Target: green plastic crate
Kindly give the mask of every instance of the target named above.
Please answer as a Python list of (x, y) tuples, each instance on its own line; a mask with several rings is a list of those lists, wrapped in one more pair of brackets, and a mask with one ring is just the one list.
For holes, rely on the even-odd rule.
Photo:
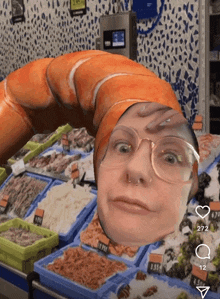
[[(38, 155), (44, 150), (43, 146), (34, 142), (29, 141), (23, 148), (25, 149), (29, 149), (31, 151), (29, 152), (23, 157), (24, 163), (27, 163), (29, 160)], [(13, 164), (17, 162), (17, 161), (11, 158), (7, 161), (11, 164)]]
[(62, 137), (62, 134), (66, 133), (72, 130), (73, 128), (68, 124), (64, 125), (66, 126), (57, 127), (59, 128), (57, 129), (55, 134), (52, 136), (51, 137), (46, 143), (42, 144), (43, 148), (43, 150), (48, 149), (46, 148), (50, 147)]
[(43, 150), (48, 149), (46, 148), (50, 147), (62, 137), (62, 134), (66, 133), (72, 130), (72, 127), (68, 124), (65, 125), (60, 127), (58, 127), (54, 133), (47, 142), (43, 143), (39, 143), (31, 141), (30, 141), (27, 143), (32, 142), (30, 143), (41, 145), (43, 148)]
[(34, 270), (34, 263), (40, 259), (50, 254), (51, 254), (53, 248), (59, 245), (59, 238), (58, 234), (47, 229), (29, 223), (19, 218), (15, 218), (4, 223), (0, 227), (0, 232), (7, 231), (11, 227), (21, 227), (29, 230), (40, 235), (46, 236), (48, 237), (37, 241), (32, 245), (25, 247), (23, 247), (8, 240), (0, 236), (0, 261), (13, 267), (25, 273), (28, 273)]
[[(28, 141), (26, 145), (22, 148), (27, 149), (28, 149), (31, 151), (25, 155), (23, 159), (24, 161), (24, 163), (26, 163), (31, 159), (37, 156), (46, 149), (51, 146), (62, 137), (62, 134), (66, 133), (72, 130), (72, 128), (69, 124), (65, 124), (67, 125), (59, 127), (58, 128), (51, 138), (45, 143), (41, 144), (42, 143), (37, 143), (32, 141)], [(17, 162), (17, 161), (11, 158), (8, 161), (11, 165)]]
[(0, 166), (0, 185), (4, 182), (7, 177), (7, 173), (5, 168), (1, 168)]

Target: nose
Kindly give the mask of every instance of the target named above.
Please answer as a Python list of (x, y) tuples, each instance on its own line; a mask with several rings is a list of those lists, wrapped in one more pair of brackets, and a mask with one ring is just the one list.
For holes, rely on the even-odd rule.
[(152, 181), (154, 175), (154, 171), (151, 162), (151, 142), (148, 140), (142, 140), (139, 146), (133, 155), (129, 159), (126, 164), (126, 169), (128, 182), (131, 182), (135, 184), (138, 184), (138, 182), (145, 186), (149, 185)]

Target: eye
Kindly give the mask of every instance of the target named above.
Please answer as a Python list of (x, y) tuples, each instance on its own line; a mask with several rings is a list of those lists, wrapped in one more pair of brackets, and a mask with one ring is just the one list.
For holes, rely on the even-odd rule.
[(131, 152), (132, 148), (132, 146), (128, 144), (120, 142), (121, 143), (117, 143), (114, 147), (115, 150), (121, 153), (127, 153)]
[(173, 153), (165, 153), (163, 157), (164, 157), (164, 160), (170, 164), (172, 164), (181, 163), (182, 161), (182, 157), (181, 155), (177, 155)]

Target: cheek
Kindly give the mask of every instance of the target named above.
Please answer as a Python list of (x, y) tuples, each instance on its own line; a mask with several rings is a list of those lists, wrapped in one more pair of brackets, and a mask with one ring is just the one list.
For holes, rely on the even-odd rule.
[(98, 190), (101, 190), (107, 186), (110, 179), (110, 171), (100, 166), (99, 172), (98, 175), (98, 185), (97, 183)]
[(114, 186), (115, 183), (118, 183), (119, 179), (119, 170), (115, 169), (110, 169), (100, 166), (99, 172), (98, 175), (98, 186), (97, 184), (98, 189), (102, 190), (105, 188), (109, 189), (111, 187), (109, 186)]
[(183, 186), (181, 192), (181, 196), (182, 198), (180, 202), (179, 208), (179, 212), (180, 218), (179, 216), (180, 221), (181, 221), (186, 211), (187, 207), (187, 203), (189, 195), (191, 188), (191, 184), (190, 184)]
[(108, 198), (108, 195), (111, 194), (114, 189), (117, 188), (117, 184), (119, 179), (117, 174), (117, 170), (107, 169), (103, 167), (100, 167), (98, 177), (98, 185), (97, 183), (98, 191), (98, 196), (97, 201), (98, 199), (98, 204), (102, 204), (104, 201), (105, 203)]
[(171, 197), (172, 202), (170, 202), (170, 207), (172, 207), (170, 213), (170, 217), (174, 217), (172, 218), (175, 219), (176, 227), (178, 228), (183, 218), (185, 213), (186, 213), (187, 205), (188, 198), (191, 186), (187, 185), (177, 188), (173, 188), (173, 194)]
[(185, 213), (186, 209), (186, 205), (188, 198), (191, 186), (187, 185), (183, 186), (177, 186), (173, 185), (173, 187), (168, 191), (167, 189), (164, 193), (164, 205), (162, 209), (166, 214), (170, 213), (170, 217), (174, 217), (176, 221), (180, 218), (182, 219)]

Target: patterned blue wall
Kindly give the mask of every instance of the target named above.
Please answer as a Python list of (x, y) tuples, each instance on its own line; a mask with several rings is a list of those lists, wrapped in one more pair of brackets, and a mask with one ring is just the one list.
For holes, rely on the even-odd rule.
[[(90, 49), (95, 49), (95, 40), (100, 35), (99, 22), (99, 17), (104, 14), (117, 12), (117, 5), (116, 0), (87, 0), (87, 15), (70, 18), (69, 12), (70, 4), (70, 0), (24, 0), (26, 22), (22, 23), (12, 24), (11, 5), (11, 0), (0, 0), (0, 62), (1, 66), (0, 71), (0, 79), (5, 78), (9, 73), (35, 59), (46, 57), (54, 57), (66, 53)], [(138, 20), (138, 54), (137, 61), (152, 70), (160, 77), (170, 82), (178, 98), (184, 113), (188, 120), (192, 124), (197, 113), (199, 69), (199, 5), (198, 0), (183, 1), (165, 0), (157, 0), (158, 6), (158, 16), (148, 20)], [(131, 0), (121, 0), (120, 7), (122, 11), (131, 10)]]

